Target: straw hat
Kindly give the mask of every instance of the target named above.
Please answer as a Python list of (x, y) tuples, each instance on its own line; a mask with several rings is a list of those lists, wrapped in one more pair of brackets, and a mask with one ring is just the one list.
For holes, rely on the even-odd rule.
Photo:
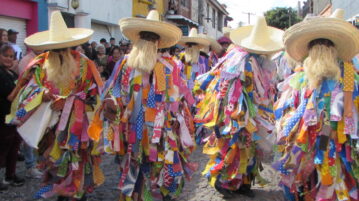
[(67, 28), (66, 24), (62, 16), (60, 11), (54, 11), (51, 15), (50, 23), (50, 27), (48, 31), (39, 32), (29, 36), (24, 41), (27, 46), (35, 50), (45, 50), (58, 49), (76, 46), (84, 43), (88, 41), (91, 37), (94, 31), (90, 29), (80, 28)]
[(146, 18), (124, 18), (119, 21), (120, 28), (123, 34), (134, 43), (140, 39), (139, 33), (142, 31), (146, 31), (155, 33), (159, 35), (160, 37), (159, 41), (158, 48), (167, 48), (172, 46), (176, 44), (180, 40), (182, 35), (182, 31), (176, 26), (166, 22), (160, 21), (160, 17), (158, 11), (154, 10), (151, 10)]
[(230, 32), (234, 30), (235, 29), (233, 29), (230, 27), (223, 27), (222, 30), (224, 36), (229, 37), (230, 36)]
[(183, 36), (179, 42), (177, 43), (185, 47), (186, 45), (186, 43), (196, 43), (202, 48), (203, 48), (210, 45), (210, 41), (206, 38), (201, 37), (198, 33), (197, 29), (196, 28), (192, 28), (188, 36)]
[[(203, 34), (199, 34), (200, 37), (204, 38), (210, 42), (210, 45), (209, 45), (213, 51), (217, 52), (215, 53), (220, 53), (222, 51), (222, 47), (216, 40), (211, 37), (210, 37), (207, 35)], [(209, 49), (208, 46), (207, 48), (203, 48), (205, 49)], [(208, 52), (210, 51), (206, 51), (204, 52)]]
[(282, 50), (284, 46), (282, 42), (283, 31), (279, 29), (272, 27), (268, 26), (264, 17), (262, 16), (258, 16), (254, 25), (247, 26), (241, 27), (237, 29), (230, 32), (230, 39), (236, 44), (240, 46), (247, 51), (251, 53), (262, 54), (270, 54)]
[(283, 40), (286, 47), (286, 50), (291, 57), (297, 61), (303, 61), (308, 54), (308, 44), (312, 41), (316, 39), (322, 38), (327, 39), (333, 42), (338, 52), (339, 58), (345, 61), (351, 60), (359, 51), (359, 31), (352, 25), (344, 20), (344, 12), (342, 9), (338, 9), (329, 17), (314, 17), (299, 23), (291, 27), (285, 32)]

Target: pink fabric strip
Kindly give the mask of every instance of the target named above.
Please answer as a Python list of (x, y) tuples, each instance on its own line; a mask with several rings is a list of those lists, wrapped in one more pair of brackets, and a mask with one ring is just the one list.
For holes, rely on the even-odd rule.
[(67, 98), (65, 103), (64, 108), (61, 115), (60, 122), (57, 129), (59, 131), (64, 131), (66, 127), (71, 111), (75, 97), (76, 96), (71, 96)]

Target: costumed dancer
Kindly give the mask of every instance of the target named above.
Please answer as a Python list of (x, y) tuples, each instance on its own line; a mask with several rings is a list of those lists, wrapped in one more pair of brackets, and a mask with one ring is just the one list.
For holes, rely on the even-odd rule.
[(232, 42), (227, 36), (223, 36), (221, 37), (216, 41), (222, 46), (222, 50), (218, 55), (218, 57), (221, 58), (225, 55), (225, 53), (231, 49), (232, 48), (230, 48), (233, 43)]
[(189, 162), (189, 156), (195, 147), (194, 138), (194, 126), (190, 111), (190, 107), (194, 102), (191, 91), (187, 87), (185, 80), (181, 79), (181, 69), (175, 63), (170, 56), (164, 53), (164, 55), (158, 54), (158, 48), (168, 48), (174, 45), (181, 39), (182, 33), (180, 29), (174, 25), (159, 20), (160, 16), (157, 11), (151, 10), (146, 19), (138, 18), (127, 18), (120, 21), (121, 32), (133, 42), (133, 49), (115, 69), (106, 85), (102, 97), (103, 103), (96, 113), (88, 131), (98, 139), (103, 138), (105, 152), (110, 153), (116, 153), (118, 160), (120, 177), (118, 187), (121, 192), (121, 200), (171, 200), (180, 194), (184, 184), (184, 177), (190, 178), (197, 168), (197, 164)]
[(206, 39), (210, 42), (210, 45), (201, 49), (200, 51), (205, 53), (208, 60), (207, 64), (208, 68), (206, 72), (208, 71), (217, 64), (219, 58), (218, 55), (219, 54), (222, 52), (222, 47), (216, 40), (209, 36), (204, 34), (198, 34), (202, 37)]
[(272, 110), (275, 92), (275, 84), (271, 82), (271, 76), (275, 70), (275, 65), (265, 56), (283, 49), (282, 39), (283, 31), (266, 25), (265, 17), (258, 17), (255, 25), (239, 28), (231, 32), (231, 40), (238, 45), (228, 52), (215, 69), (206, 74), (198, 77), (195, 90), (201, 90), (205, 93), (205, 97), (197, 106), (199, 110), (194, 121), (214, 130), (212, 134), (208, 139), (203, 152), (209, 155), (210, 159), (203, 173), (209, 180), (210, 184), (225, 196), (230, 197), (238, 193), (254, 198), (254, 194), (251, 190), (251, 184), (255, 178), (262, 184), (267, 183), (259, 174), (263, 152), (271, 152), (271, 147), (267, 139), (274, 126), (274, 118)]
[(208, 63), (206, 63), (204, 58), (200, 54), (200, 49), (210, 46), (210, 41), (205, 38), (201, 37), (198, 33), (196, 28), (192, 28), (188, 36), (183, 36), (178, 44), (186, 48), (180, 55), (180, 59), (182, 62), (182, 70), (184, 78), (187, 80), (189, 89), (193, 89), (194, 81), (198, 75), (202, 74), (208, 71), (209, 69)]
[[(316, 200), (320, 201), (339, 200), (359, 200), (358, 194), (359, 168), (358, 118), (359, 104), (359, 93), (358, 89), (359, 77), (354, 68), (351, 60), (359, 51), (359, 32), (354, 26), (342, 19), (331, 17), (316, 17), (297, 24), (285, 31), (284, 40), (287, 52), (292, 58), (299, 62), (303, 61), (303, 67), (301, 71), (295, 73), (285, 80), (282, 89), (282, 95), (275, 105), (278, 150), (281, 154), (281, 158), (272, 166), (281, 173), (281, 185), (284, 191), (286, 200)], [(337, 10), (333, 16), (343, 15), (343, 10)]]
[(36, 57), (28, 66), (22, 76), (30, 78), (28, 82), (17, 95), (12, 104), (11, 112), (7, 117), (8, 123), (19, 125), (18, 130), (25, 142), (37, 148), (41, 159), (40, 167), (44, 172), (43, 187), (36, 193), (35, 198), (47, 198), (60, 194), (59, 200), (86, 200), (85, 194), (93, 191), (95, 187), (104, 182), (104, 176), (100, 168), (100, 153), (97, 149), (96, 143), (88, 136), (87, 130), (90, 119), (89, 114), (93, 111), (102, 82), (94, 63), (76, 51), (71, 51), (70, 47), (82, 44), (89, 40), (94, 30), (78, 28), (67, 28), (66, 24), (59, 11), (54, 11), (51, 16), (49, 30), (31, 35), (25, 39), (26, 45), (35, 50), (50, 50)]

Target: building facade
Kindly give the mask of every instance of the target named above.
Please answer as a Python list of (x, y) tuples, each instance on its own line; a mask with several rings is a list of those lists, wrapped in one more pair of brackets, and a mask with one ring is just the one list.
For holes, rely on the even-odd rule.
[(98, 0), (48, 0), (48, 17), (50, 17), (52, 11), (60, 10), (62, 13), (66, 23), (67, 23), (68, 27), (73, 27), (90, 28), (94, 30), (94, 34), (91, 41), (99, 41), (102, 37), (109, 41), (110, 37), (114, 37), (118, 41), (124, 37), (121, 34), (120, 29), (118, 23), (119, 19), (132, 16), (132, 1), (124, 0), (111, 0), (101, 1), (100, 5)]
[(200, 0), (198, 1), (199, 3), (198, 16), (200, 27), (201, 32), (202, 32), (216, 39), (222, 36), (223, 34), (223, 27), (226, 27), (229, 20), (231, 20), (227, 11), (225, 5), (221, 4), (216, 0)]
[(135, 17), (146, 17), (149, 11), (153, 9), (157, 10), (162, 17), (164, 16), (165, 12), (165, 0), (132, 0), (132, 16)]
[(182, 31), (184, 36), (186, 36), (189, 34), (189, 30), (193, 27), (199, 28), (198, 27), (199, 25), (197, 19), (191, 18), (196, 15), (192, 12), (196, 12), (196, 8), (193, 3), (196, 1), (188, 0), (164, 0), (165, 17), (165, 20), (174, 24), (179, 27)]
[(332, 10), (332, 0), (307, 0), (311, 2), (312, 2), (312, 10), (314, 15), (318, 15), (327, 16), (331, 14)]
[[(332, 5), (334, 10), (338, 8), (341, 8), (345, 10), (345, 19), (351, 21), (356, 22), (359, 15), (359, 1), (357, 0), (332, 0)], [(358, 27), (359, 25), (358, 23), (357, 23), (356, 24)]]
[(39, 8), (42, 8), (44, 3), (46, 4), (46, 1), (39, 0), (35, 1), (27, 0), (1, 0), (0, 13), (0, 28), (9, 29), (13, 29), (19, 32), (17, 36), (17, 43), (23, 51), (23, 56), (26, 52), (26, 48), (23, 42), (26, 36), (30, 35), (38, 31), (39, 27)]

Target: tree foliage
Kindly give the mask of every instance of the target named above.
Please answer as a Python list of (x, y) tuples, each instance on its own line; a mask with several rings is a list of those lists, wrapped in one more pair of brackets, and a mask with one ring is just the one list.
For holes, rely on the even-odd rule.
[(298, 16), (296, 10), (295, 10), (291, 8), (282, 7), (279, 7), (269, 10), (265, 13), (265, 17), (268, 24), (270, 26), (276, 27), (284, 30), (293, 25), (301, 21), (302, 19), (299, 17)]

